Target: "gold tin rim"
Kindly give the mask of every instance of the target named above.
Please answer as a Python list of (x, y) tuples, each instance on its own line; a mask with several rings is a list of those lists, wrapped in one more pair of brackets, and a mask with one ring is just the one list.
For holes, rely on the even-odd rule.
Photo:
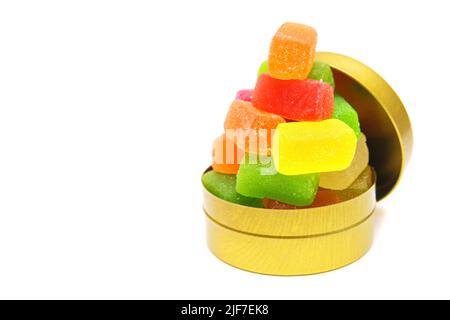
[[(367, 190), (361, 194), (355, 197), (335, 204), (312, 208), (292, 209), (287, 210), (279, 209), (272, 209), (249, 207), (227, 201), (219, 198), (208, 191), (203, 185), (204, 201), (204, 210), (207, 216), (217, 223), (235, 231), (257, 236), (290, 238), (309, 237), (314, 237), (344, 231), (359, 224), (369, 216), (376, 206), (375, 190), (376, 184), (376, 174), (372, 169), (373, 179), (372, 186)], [(205, 172), (211, 170), (210, 166)]]
[(413, 144), (412, 126), (405, 107), (398, 96), (389, 84), (376, 72), (364, 64), (352, 58), (341, 54), (330, 52), (318, 52), (315, 59), (329, 64), (333, 70), (336, 86), (336, 92), (349, 101), (358, 112), (362, 128), (368, 139), (371, 158), (370, 164), (374, 167), (378, 177), (377, 194), (377, 200), (381, 200), (391, 193), (399, 183), (412, 152)]

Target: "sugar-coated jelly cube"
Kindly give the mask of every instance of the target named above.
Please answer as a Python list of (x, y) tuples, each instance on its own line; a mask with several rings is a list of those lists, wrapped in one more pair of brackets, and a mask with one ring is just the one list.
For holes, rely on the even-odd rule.
[(350, 185), (348, 189), (362, 191), (364, 192), (372, 186), (374, 182), (374, 178), (372, 168), (373, 167), (367, 166), (354, 182)]
[(367, 191), (374, 183), (374, 179), (372, 169), (369, 165), (364, 170), (352, 184), (346, 189), (340, 191), (336, 191), (342, 202), (343, 201), (348, 200), (358, 196)]
[(244, 101), (251, 102), (254, 90), (252, 89), (245, 89), (237, 92), (236, 97), (235, 99)]
[(238, 204), (246, 206), (257, 207), (262, 207), (262, 200), (260, 199), (250, 198), (242, 195), (236, 192), (236, 175), (232, 175), (219, 173), (214, 171), (207, 171), (202, 177), (202, 181), (205, 188), (211, 193), (221, 199)]
[(308, 76), (308, 79), (319, 80), (321, 80), (329, 84), (330, 84), (334, 89), (335, 85), (333, 74), (330, 65), (326, 63), (318, 61), (315, 61), (311, 70)]
[(329, 84), (322, 81), (312, 80), (279, 80), (271, 77), (267, 74), (262, 74), (258, 79), (253, 95), (252, 102), (255, 107), (264, 111), (279, 115), (289, 120), (302, 121), (317, 121), (331, 118), (333, 112), (334, 96), (334, 90)]
[(259, 156), (252, 159), (247, 155), (241, 164), (237, 176), (236, 192), (249, 197), (258, 198), (267, 198), (280, 201), (292, 205), (299, 206), (310, 205), (314, 199), (318, 188), (319, 174), (315, 174), (288, 176), (278, 173), (274, 168), (270, 157)]
[(258, 78), (261, 74), (265, 74), (269, 72), (268, 69), (268, 60), (266, 60), (262, 62), (258, 70), (258, 72), (257, 76)]
[(342, 97), (338, 95), (335, 95), (334, 100), (334, 108), (332, 118), (338, 119), (344, 122), (353, 129), (357, 137), (359, 138), (361, 132), (360, 127), (359, 118), (357, 113), (355, 109)]
[(313, 65), (315, 55), (315, 51), (317, 39), (317, 32), (311, 27), (305, 25), (294, 23), (284, 23), (278, 30), (272, 40), (269, 53), (268, 65), (270, 75), (274, 78), (287, 80), (294, 79), (306, 79)]
[(335, 119), (329, 119), (324, 121), (312, 122), (292, 122), (279, 124), (273, 138), (272, 154), (277, 171), (285, 175), (296, 175), (312, 173), (318, 173), (343, 170), (349, 167), (354, 157), (355, 153), (357, 140), (353, 130), (342, 121)]
[(365, 135), (361, 133), (360, 137), (357, 144), (355, 155), (349, 167), (343, 171), (327, 172), (320, 174), (320, 181), (319, 185), (323, 188), (335, 190), (341, 190), (349, 188), (350, 186), (358, 177), (364, 170), (367, 167), (369, 159), (369, 152), (367, 147)]
[(238, 148), (235, 142), (235, 138), (233, 136), (229, 137), (225, 134), (223, 134), (214, 141), (213, 146), (213, 160), (212, 167), (214, 171), (226, 174), (237, 174), (241, 161), (245, 153), (244, 151)]
[(225, 131), (235, 130), (237, 137), (237, 142), (238, 147), (248, 152), (253, 153), (269, 154), (272, 142), (272, 136), (274, 131), (279, 123), (283, 123), (286, 121), (280, 116), (256, 109), (250, 102), (239, 100), (235, 100), (230, 107), (224, 125)]

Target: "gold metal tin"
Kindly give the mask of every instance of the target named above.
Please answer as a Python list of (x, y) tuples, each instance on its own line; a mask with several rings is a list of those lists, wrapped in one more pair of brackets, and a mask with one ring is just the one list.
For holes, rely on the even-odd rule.
[(336, 85), (336, 92), (342, 96), (357, 110), (362, 130), (367, 137), (367, 142), (370, 153), (370, 164), (374, 167), (377, 174), (377, 199), (380, 200), (389, 194), (397, 184), (411, 155), (413, 144), (412, 127), (406, 110), (396, 93), (383, 78), (370, 68), (360, 62), (346, 56), (329, 52), (319, 52), (316, 56), (317, 60), (328, 63), (332, 67)]
[(384, 198), (398, 183), (412, 150), (412, 134), (410, 122), (405, 109), (398, 97), (392, 89), (378, 74), (358, 61), (345, 56), (333, 53), (318, 53), (316, 59), (330, 64), (334, 73), (337, 93), (341, 95), (357, 109), (360, 119), (362, 130), (366, 135), (370, 152), (370, 164), (374, 167), (376, 174), (376, 183), (364, 193), (352, 199), (324, 207), (289, 210), (262, 209), (243, 206), (225, 201), (214, 196), (204, 188), (204, 208), (206, 215), (208, 245), (213, 254), (223, 261), (238, 268), (258, 273), (274, 275), (302, 275), (320, 273), (336, 269), (352, 263), (364, 255), (369, 249), (373, 240), (374, 214), (377, 200)]

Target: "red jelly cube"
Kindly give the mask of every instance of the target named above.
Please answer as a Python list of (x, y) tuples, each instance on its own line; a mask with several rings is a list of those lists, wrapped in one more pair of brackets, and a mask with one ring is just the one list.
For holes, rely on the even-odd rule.
[(333, 88), (327, 83), (315, 80), (281, 80), (270, 77), (268, 74), (262, 74), (258, 79), (253, 95), (252, 102), (255, 107), (264, 111), (279, 115), (289, 120), (302, 121), (318, 121), (331, 118), (333, 112), (334, 94)]

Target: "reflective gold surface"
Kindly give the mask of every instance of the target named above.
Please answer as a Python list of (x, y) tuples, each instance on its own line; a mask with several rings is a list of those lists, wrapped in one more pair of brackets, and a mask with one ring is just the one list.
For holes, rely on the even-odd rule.
[(398, 96), (385, 80), (374, 71), (360, 62), (340, 54), (328, 52), (320, 52), (316, 54), (316, 59), (331, 65), (336, 85), (336, 92), (344, 97), (358, 112), (362, 130), (367, 137), (367, 141), (370, 152), (370, 165), (375, 168), (377, 175), (377, 199), (380, 200), (389, 194), (395, 187), (400, 179), (412, 151), (413, 141), (411, 124), (406, 110)]
[(273, 275), (306, 275), (324, 272), (340, 268), (357, 260), (368, 251), (372, 243), (374, 218), (373, 214), (358, 225), (344, 231), (313, 237), (298, 237), (290, 238), (257, 236), (232, 230), (213, 221), (207, 216), (207, 225), (208, 245), (213, 254), (223, 261), (238, 268), (258, 273)]

